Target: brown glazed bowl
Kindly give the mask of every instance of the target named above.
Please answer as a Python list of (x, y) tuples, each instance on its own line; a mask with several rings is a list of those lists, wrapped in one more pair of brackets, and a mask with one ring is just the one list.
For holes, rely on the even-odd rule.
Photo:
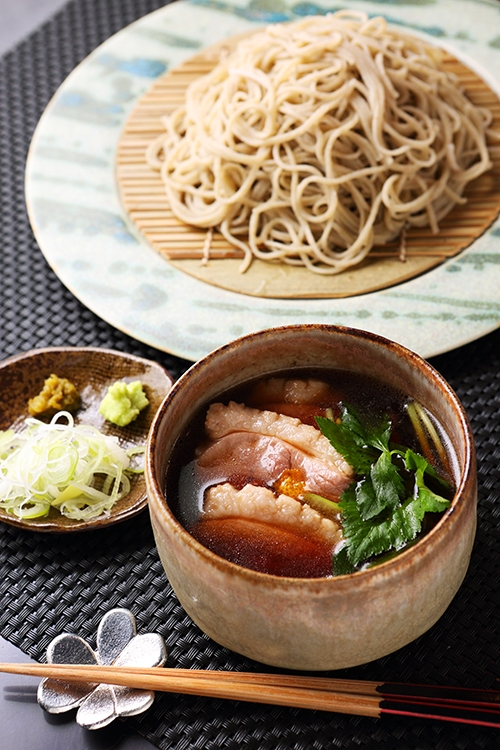
[[(149, 434), (146, 462), (146, 477), (151, 518), (159, 555), (169, 580), (185, 611), (206, 634), (223, 646), (265, 664), (297, 670), (335, 670), (365, 663), (397, 650), (427, 631), (445, 611), (465, 577), (475, 534), (477, 489), (474, 442), (463, 406), (447, 382), (422, 358), (400, 345), (368, 332), (327, 325), (301, 325), (271, 329), (249, 335), (217, 349), (191, 367), (175, 384), (157, 412)], [(165, 477), (172, 449), (198, 409), (227, 389), (253, 378), (296, 367), (337, 368), (372, 375), (399, 389), (426, 406), (445, 427), (457, 455), (459, 476), (455, 497), (434, 528), (416, 544), (389, 561), (372, 568), (340, 577), (307, 579), (278, 577), (249, 570), (224, 560), (198, 543), (177, 521), (169, 506), (169, 497), (165, 495)]]

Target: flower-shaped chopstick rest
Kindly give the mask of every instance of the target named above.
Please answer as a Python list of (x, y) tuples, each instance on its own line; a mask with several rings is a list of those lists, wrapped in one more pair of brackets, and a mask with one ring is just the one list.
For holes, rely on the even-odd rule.
[[(137, 635), (134, 615), (126, 609), (113, 609), (104, 616), (99, 625), (97, 635), (97, 651), (93, 650), (81, 637), (71, 634), (61, 634), (51, 642), (47, 650), (47, 662), (52, 664), (109, 665), (137, 667), (162, 667), (166, 659), (166, 651), (163, 638), (155, 633)], [(153, 691), (101, 684), (82, 683), (77, 685), (47, 678), (40, 683), (37, 696), (39, 704), (50, 713), (61, 713), (78, 707), (76, 721), (86, 729), (97, 729), (105, 726), (119, 716), (129, 716), (139, 714), (150, 707), (154, 699)]]

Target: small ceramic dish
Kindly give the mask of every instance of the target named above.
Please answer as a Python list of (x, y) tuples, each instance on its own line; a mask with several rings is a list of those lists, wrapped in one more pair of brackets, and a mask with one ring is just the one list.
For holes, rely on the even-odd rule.
[[(75, 423), (90, 424), (105, 434), (117, 436), (121, 446), (125, 449), (145, 444), (150, 425), (157, 410), (172, 385), (172, 379), (166, 370), (155, 362), (121, 352), (97, 348), (55, 347), (28, 351), (14, 356), (0, 363), (0, 392), (2, 396), (2, 407), (0, 411), (0, 430), (11, 428), (20, 431), (28, 415), (28, 401), (40, 392), (46, 378), (53, 374), (66, 378), (74, 384), (81, 397), (81, 406), (74, 415)], [(147, 499), (144, 474), (136, 474), (131, 479), (131, 491), (115, 504), (109, 515), (86, 521), (79, 521), (67, 518), (53, 508), (47, 517), (29, 520), (18, 518), (4, 510), (0, 509), (0, 521), (32, 531), (51, 532), (69, 532), (93, 529), (123, 521), (142, 511), (147, 504)], [(109, 386), (119, 380), (129, 382), (140, 380), (144, 386), (149, 404), (127, 427), (118, 427), (107, 421), (99, 412), (99, 405)]]
[[(159, 554), (168, 578), (183, 607), (201, 629), (219, 643), (257, 661), (289, 669), (320, 670), (341, 669), (371, 661), (401, 648), (428, 630), (446, 610), (462, 582), (468, 566), (476, 528), (476, 468), (473, 438), (465, 411), (449, 384), (422, 358), (396, 343), (364, 331), (325, 325), (300, 325), (265, 330), (242, 338), (220, 348), (198, 361), (177, 381), (156, 414), (149, 435), (145, 469), (152, 523)], [(242, 567), (214, 553), (190, 535), (175, 515), (176, 490), (166, 480), (172, 449), (185, 436), (199, 411), (223, 393), (251, 380), (299, 368), (352, 371), (362, 376), (372, 376), (423, 405), (444, 428), (456, 457), (455, 495), (435, 525), (421, 539), (386, 562), (345, 575), (317, 578), (282, 577)]]

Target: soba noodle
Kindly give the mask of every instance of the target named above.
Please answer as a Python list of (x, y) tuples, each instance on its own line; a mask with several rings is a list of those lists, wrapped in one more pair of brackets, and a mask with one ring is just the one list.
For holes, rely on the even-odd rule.
[(216, 228), (246, 255), (241, 269), (246, 271), (253, 258), (302, 265), (320, 274), (335, 274), (361, 261), (374, 245), (394, 239), (404, 227), (429, 226), (437, 233), (439, 221), (457, 204), (462, 202), (465, 185), (491, 167), (486, 140), (490, 112), (474, 107), (459, 88), (456, 80), (439, 68), (439, 50), (388, 29), (384, 18), (369, 19), (365, 14), (343, 11), (323, 17), (310, 17), (296, 23), (272, 26), (246, 39), (211, 71), (188, 86), (185, 104), (163, 119), (166, 133), (148, 147), (148, 162), (161, 173), (172, 212), (182, 221), (198, 227)]

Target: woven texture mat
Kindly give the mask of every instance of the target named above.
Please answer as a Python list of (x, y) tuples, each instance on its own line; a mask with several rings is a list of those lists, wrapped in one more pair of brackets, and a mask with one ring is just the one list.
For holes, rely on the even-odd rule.
[[(163, 4), (157, 0), (73, 0), (51, 21), (0, 60), (0, 251), (3, 263), (0, 278), (0, 358), (5, 358), (20, 351), (48, 345), (87, 345), (111, 347), (158, 360), (177, 378), (188, 363), (135, 342), (95, 317), (63, 287), (43, 259), (31, 232), (24, 206), (23, 180), (26, 155), (32, 132), (51, 95), (79, 61), (112, 33)], [(51, 638), (64, 631), (76, 632), (93, 644), (99, 619), (112, 607), (125, 606), (136, 614), (139, 632), (157, 631), (165, 637), (169, 653), (168, 666), (259, 671), (262, 667), (218, 646), (196, 628), (182, 610), (163, 573), (154, 545), (148, 516), (146, 512), (138, 518), (109, 529), (67, 537), (27, 533), (5, 525), (0, 527), (0, 634), (40, 661)], [(344, 671), (342, 675), (359, 679), (440, 683), (491, 688), (500, 686), (500, 529), (500, 335), (498, 331), (474, 343), (432, 361), (457, 391), (468, 411), (477, 440), (479, 471), (479, 521), (477, 537), (467, 578), (445, 615), (428, 633), (395, 654), (368, 665)], [(127, 720), (159, 748), (214, 750), (248, 748), (263, 750), (329, 750), (334, 747), (448, 750), (498, 747), (497, 730), (399, 718), (378, 720), (165, 694), (157, 696), (153, 707), (139, 718)]]

